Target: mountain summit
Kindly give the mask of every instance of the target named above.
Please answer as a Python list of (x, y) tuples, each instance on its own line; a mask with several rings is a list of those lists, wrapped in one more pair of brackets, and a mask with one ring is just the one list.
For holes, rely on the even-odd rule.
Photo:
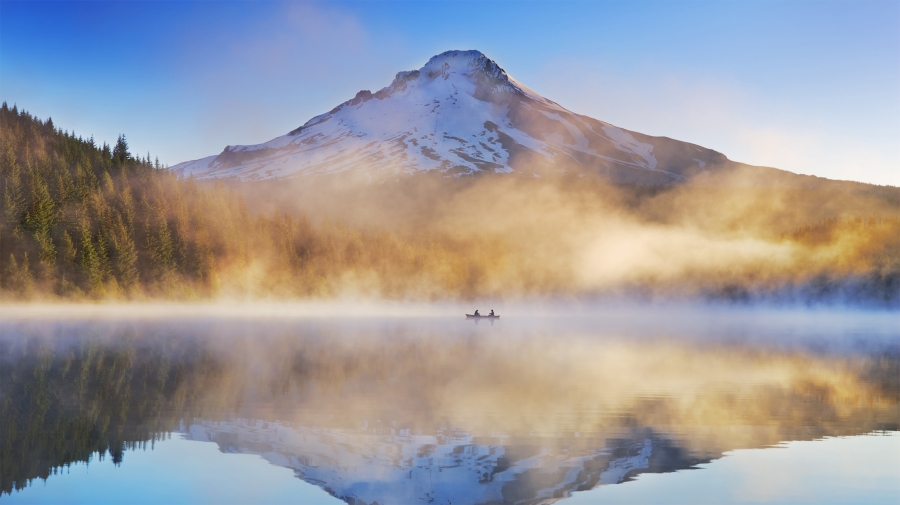
[(421, 69), (398, 73), (390, 85), (374, 93), (365, 90), (328, 112), (310, 119), (305, 125), (261, 145), (227, 146), (221, 154), (172, 166), (173, 170), (200, 178), (236, 178), (242, 180), (261, 180), (313, 174), (326, 174), (361, 170), (374, 181), (404, 173), (436, 171), (455, 176), (491, 172), (541, 175), (566, 172), (584, 175), (599, 175), (615, 181), (660, 184), (677, 183), (694, 173), (730, 163), (723, 154), (691, 144), (633, 132), (572, 112), (519, 83), (480, 51), (449, 51), (431, 58)]

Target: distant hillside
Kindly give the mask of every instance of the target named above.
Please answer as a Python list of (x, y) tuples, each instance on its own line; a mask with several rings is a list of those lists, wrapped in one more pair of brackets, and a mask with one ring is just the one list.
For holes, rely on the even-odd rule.
[(363, 297), (420, 300), (537, 297), (625, 297), (809, 303), (900, 305), (900, 189), (790, 175), (792, 181), (810, 181), (809, 186), (779, 183), (784, 172), (737, 166), (677, 185), (610, 184), (601, 178), (562, 174), (549, 179), (498, 174), (455, 178), (436, 172), (366, 184), (356, 172), (235, 184), (184, 178), (145, 157), (131, 155), (124, 135), (112, 146), (94, 144), (4, 104), (0, 110), (0, 190), (4, 203), (0, 219), (0, 299), (132, 299)]

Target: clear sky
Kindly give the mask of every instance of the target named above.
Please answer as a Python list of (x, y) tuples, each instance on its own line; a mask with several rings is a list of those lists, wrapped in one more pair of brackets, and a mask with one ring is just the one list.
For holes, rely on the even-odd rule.
[(900, 0), (881, 1), (519, 2), (204, 2), (10, 2), (0, 0), (0, 98), (84, 136), (113, 143), (120, 132), (126, 134), (134, 152), (153, 154), (168, 165), (217, 153), (226, 145), (260, 143), (279, 136), (354, 96), (361, 89), (376, 90), (388, 85), (397, 71), (420, 68), (432, 55), (451, 49), (479, 49), (523, 83), (569, 109), (634, 131), (685, 140), (723, 152), (733, 160), (833, 178), (900, 186)]

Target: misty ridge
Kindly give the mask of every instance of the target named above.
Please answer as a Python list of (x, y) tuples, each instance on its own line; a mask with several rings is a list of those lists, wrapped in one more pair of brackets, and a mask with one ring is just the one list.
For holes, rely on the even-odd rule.
[(95, 144), (4, 103), (0, 112), (0, 168), (3, 211), (0, 220), (0, 295), (5, 300), (117, 300), (380, 299), (413, 301), (552, 298), (636, 298), (644, 300), (700, 299), (733, 302), (842, 303), (900, 307), (900, 189), (823, 179), (737, 164), (665, 185), (625, 183), (598, 176), (585, 177), (558, 164), (538, 177), (521, 174), (449, 175), (440, 172), (399, 175), (377, 180), (356, 171), (256, 181), (202, 180), (180, 176), (146, 157), (131, 155), (123, 135), (115, 146)]

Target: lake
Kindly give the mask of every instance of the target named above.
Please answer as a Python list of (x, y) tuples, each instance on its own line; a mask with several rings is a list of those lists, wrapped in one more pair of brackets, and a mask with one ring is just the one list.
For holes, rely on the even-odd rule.
[(900, 313), (830, 310), (776, 310), (670, 306), (495, 306), (502, 318), (496, 321), (467, 321), (457, 306), (232, 305), (228, 306), (178, 305), (143, 307), (0, 307), (0, 503), (264, 503), (435, 504), (736, 503), (900, 503)]

